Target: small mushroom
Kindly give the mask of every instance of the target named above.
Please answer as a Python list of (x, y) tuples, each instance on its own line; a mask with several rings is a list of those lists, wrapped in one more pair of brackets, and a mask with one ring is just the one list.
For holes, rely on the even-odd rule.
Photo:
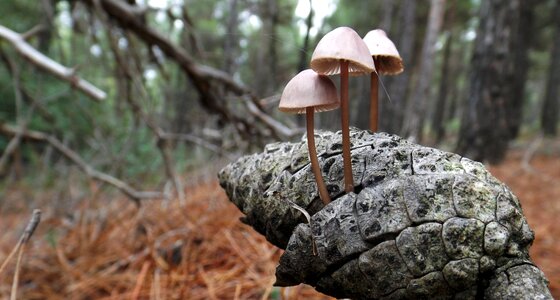
[(381, 29), (376, 29), (367, 33), (363, 40), (367, 46), (375, 64), (375, 71), (371, 73), (370, 87), (370, 129), (374, 132), (378, 130), (378, 75), (396, 75), (400, 73), (404, 70), (402, 58), (401, 58), (397, 49), (392, 41), (387, 36), (385, 32)]
[(358, 34), (352, 29), (348, 27), (339, 27), (329, 32), (320, 40), (313, 53), (310, 66), (313, 70), (320, 74), (331, 75), (340, 73), (340, 85), (341, 89), (340, 93), (341, 105), (341, 122), (343, 153), (345, 189), (346, 193), (354, 191), (350, 149), (349, 120), (348, 87), (348, 74), (355, 75), (370, 74), (375, 68), (367, 47)]
[(324, 204), (328, 204), (331, 200), (322, 176), (318, 160), (314, 137), (314, 112), (326, 111), (335, 109), (340, 106), (336, 88), (334, 84), (327, 76), (323, 76), (318, 74), (312, 70), (308, 69), (299, 73), (288, 82), (282, 93), (279, 105), (279, 110), (290, 113), (306, 114), (308, 150), (312, 168), (316, 181), (320, 197)]

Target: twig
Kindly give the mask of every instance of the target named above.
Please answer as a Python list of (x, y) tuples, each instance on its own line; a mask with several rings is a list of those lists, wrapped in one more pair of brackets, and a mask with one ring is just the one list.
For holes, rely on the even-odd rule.
[(208, 142), (202, 138), (191, 134), (171, 133), (165, 133), (162, 134), (161, 138), (165, 139), (169, 139), (185, 141), (189, 142), (207, 149), (220, 155), (222, 155), (230, 159), (234, 159), (234, 156), (230, 153), (225, 151), (221, 148), (213, 144)]
[(46, 27), (42, 24), (38, 24), (26, 32), (22, 34), (21, 35), (22, 39), (27, 40), (41, 32), (45, 31)]
[[(7, 56), (0, 47), (0, 58), (3, 60), (12, 76), (14, 92), (16, 103), (16, 113), (17, 121), (20, 125), (19, 126), (25, 130), (30, 120), (36, 106), (37, 102), (33, 102), (25, 118), (22, 121), (20, 118), (22, 114), (23, 90), (20, 79), (20, 71), (16, 63)], [(3, 173), (9, 158), (19, 147), (22, 135), (18, 133), (19, 134), (14, 135), (6, 147), (0, 158), (0, 174)]]
[(252, 114), (264, 123), (270, 128), (274, 130), (274, 132), (280, 133), (281, 136), (292, 137), (303, 133), (303, 130), (289, 128), (264, 112), (252, 101), (245, 101), (245, 104), (251, 114)]
[(137, 280), (131, 296), (131, 300), (135, 300), (139, 298), (140, 293), (142, 285), (148, 272), (150, 265), (150, 261), (146, 261), (142, 266), (140, 273), (137, 278)]
[(26, 42), (24, 38), (19, 34), (1, 25), (0, 26), (0, 38), (5, 40), (12, 44), (16, 51), (30, 62), (47, 72), (48, 72), (62, 80), (69, 82), (73, 88), (75, 88), (95, 100), (102, 100), (106, 98), (106, 93), (89, 82), (77, 76), (74, 69), (68, 68), (55, 61), (38, 51)]
[(159, 268), (156, 268), (154, 271), (153, 282), (152, 286), (153, 290), (152, 289), (153, 295), (153, 297), (151, 297), (152, 299), (159, 300), (161, 299), (161, 277)]
[(16, 247), (14, 247), (10, 253), (4, 261), (0, 267), (0, 274), (2, 274), (3, 270), (4, 270), (8, 263), (17, 252), (17, 251), (19, 248), (19, 241), (17, 245), (16, 243)]
[[(135, 117), (139, 120), (143, 121), (152, 132), (156, 138), (156, 145), (163, 160), (165, 172), (167, 177), (174, 187), (178, 199), (182, 204), (185, 198), (184, 193), (183, 186), (179, 177), (175, 172), (173, 158), (170, 149), (169, 141), (162, 138), (162, 136), (165, 132), (150, 116), (143, 111), (142, 107), (135, 98), (136, 98), (129, 90), (125, 96), (126, 103), (130, 106)], [(110, 47), (115, 57), (119, 70), (126, 74), (127, 80), (133, 84), (144, 98), (148, 99), (150, 97), (143, 84), (138, 80), (138, 76), (133, 75), (141, 72), (130, 69), (128, 63), (120, 52), (115, 39), (111, 34), (108, 23), (102, 16), (101, 18), (108, 30), (109, 42)], [(137, 47), (130, 47), (133, 52), (133, 61), (140, 71), (140, 66), (139, 57), (134, 50)], [(100, 6), (96, 3), (95, 8), (101, 10)]]
[(22, 239), (22, 243), (27, 243), (33, 234), (38, 225), (40, 221), (41, 216), (41, 212), (39, 209), (35, 209), (32, 214), (32, 216), (25, 229), (21, 238)]
[(111, 185), (118, 189), (138, 204), (143, 199), (165, 198), (161, 192), (145, 191), (138, 191), (119, 179), (95, 169), (84, 161), (76, 152), (66, 146), (55, 137), (42, 132), (30, 130), (22, 130), (22, 128), (15, 128), (6, 124), (0, 124), (0, 132), (10, 136), (18, 134), (18, 132), (22, 132), (23, 137), (37, 141), (46, 142), (50, 144), (62, 154), (80, 168), (85, 173), (92, 178)]
[(39, 209), (35, 209), (32, 214), (32, 216), (30, 220), (18, 242), (14, 248), (10, 253), (3, 263), (0, 267), (0, 275), (2, 272), (7, 264), (21, 246), (22, 244), (27, 242), (30, 238), (40, 221), (40, 215), (41, 213)]
[[(22, 135), (19, 131), (16, 135), (14, 135), (6, 147), (4, 151), (0, 157), (0, 174), (2, 174), (3, 173), (9, 157), (16, 151), (19, 146), (21, 139)], [(27, 122), (23, 123), (25, 124), (20, 125), (21, 127), (25, 129), (27, 125)]]
[(27, 244), (38, 225), (40, 221), (41, 211), (38, 209), (34, 209), (32, 215), (32, 216), (27, 225), (18, 242), (14, 248), (10, 253), (0, 268), (0, 275), (16, 252), (17, 253), (19, 249), (19, 251), (17, 259), (10, 297), (10, 300), (15, 300), (16, 298), (18, 286), (21, 263), (26, 244)]
[(17, 258), (15, 271), (13, 279), (10, 297), (10, 300), (16, 300), (17, 293), (19, 281), (19, 277), (20, 271), (21, 262), (25, 248), (26, 244), (25, 243), (21, 245), (18, 256)]

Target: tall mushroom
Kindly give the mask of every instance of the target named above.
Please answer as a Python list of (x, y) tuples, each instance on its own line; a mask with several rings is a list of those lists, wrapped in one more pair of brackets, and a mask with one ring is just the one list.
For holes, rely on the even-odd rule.
[(375, 67), (375, 71), (371, 73), (370, 86), (370, 129), (375, 132), (378, 128), (378, 75), (396, 75), (400, 73), (404, 70), (403, 62), (395, 45), (387, 36), (385, 32), (381, 29), (376, 29), (367, 33), (363, 39), (369, 50), (374, 62)]
[(368, 74), (374, 71), (375, 68), (367, 47), (358, 34), (352, 29), (348, 27), (339, 27), (329, 32), (320, 40), (313, 53), (311, 61), (311, 68), (318, 73), (326, 75), (340, 74), (341, 123), (343, 152), (345, 189), (346, 193), (354, 191), (350, 149), (349, 122), (348, 87), (348, 78), (349, 74), (354, 75)]
[(312, 168), (316, 181), (320, 197), (325, 205), (331, 201), (325, 184), (323, 179), (318, 161), (317, 153), (314, 138), (314, 112), (325, 111), (335, 109), (340, 106), (336, 88), (334, 84), (327, 76), (323, 76), (318, 74), (312, 70), (308, 69), (299, 73), (288, 82), (282, 93), (279, 105), (279, 110), (290, 113), (306, 114), (308, 149)]

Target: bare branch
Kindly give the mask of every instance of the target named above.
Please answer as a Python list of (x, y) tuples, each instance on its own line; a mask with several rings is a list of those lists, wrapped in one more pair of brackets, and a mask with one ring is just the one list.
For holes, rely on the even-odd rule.
[[(26, 128), (28, 121), (31, 117), (34, 107), (32, 106), (28, 113), (28, 117), (24, 120), (20, 120), (20, 116), (22, 115), (22, 105), (23, 99), (21, 86), (20, 79), (20, 75), (19, 69), (16, 64), (5, 55), (4, 51), (0, 47), (0, 57), (6, 65), (12, 77), (15, 99), (15, 105), (16, 109), (17, 121), (19, 123), (21, 128)], [(18, 148), (20, 144), (21, 138), (21, 134), (16, 134), (10, 141), (6, 147), (4, 151), (0, 157), (0, 174), (4, 173), (4, 170), (9, 158)]]
[[(220, 104), (224, 97), (222, 90), (239, 96), (249, 109), (250, 114), (262, 122), (273, 135), (288, 137), (299, 134), (299, 131), (292, 130), (279, 122), (266, 115), (260, 106), (257, 99), (247, 87), (236, 81), (228, 74), (220, 70), (198, 63), (182, 48), (155, 30), (151, 28), (134, 13), (137, 9), (136, 6), (130, 5), (123, 1), (113, 0), (81, 0), (86, 4), (93, 7), (97, 1), (109, 18), (117, 22), (124, 29), (131, 31), (148, 45), (157, 47), (169, 58), (175, 61), (186, 74), (200, 95), (203, 106), (221, 115), (234, 123), (244, 123), (243, 129), (252, 125), (244, 121), (248, 118), (234, 115)], [(218, 88), (212, 84), (220, 84)]]
[(63, 155), (79, 167), (90, 177), (100, 181), (111, 185), (115, 187), (125, 194), (137, 203), (144, 199), (164, 198), (164, 196), (161, 192), (145, 191), (138, 191), (119, 179), (95, 169), (89, 165), (75, 152), (66, 146), (55, 137), (42, 132), (30, 130), (25, 130), (5, 124), (0, 124), (0, 133), (10, 136), (20, 134), (25, 138), (37, 141), (49, 143)]
[(1, 274), (11, 259), (20, 248), (29, 241), (29, 240), (40, 222), (41, 212), (39, 209), (33, 209), (32, 216), (27, 225), (16, 245), (4, 261), (0, 267), (0, 274)]
[[(164, 132), (152, 118), (144, 112), (141, 106), (132, 94), (131, 91), (125, 93), (125, 99), (132, 109), (132, 111), (136, 118), (143, 121), (152, 132), (157, 139), (156, 144), (163, 160), (166, 175), (173, 185), (177, 194), (178, 199), (182, 203), (185, 198), (182, 184), (174, 169), (173, 157), (170, 152), (170, 145), (167, 140), (160, 138)], [(138, 82), (138, 76), (133, 76), (134, 72), (129, 68), (129, 64), (125, 62), (123, 56), (118, 49), (117, 43), (114, 37), (113, 38), (109, 32), (109, 43), (116, 60), (118, 68), (129, 78), (126, 79), (134, 85), (141, 93), (143, 97), (148, 98), (149, 96), (143, 85)], [(132, 53), (133, 60), (137, 66), (141, 66), (138, 57), (135, 52)], [(131, 47), (132, 52), (136, 47)]]
[(208, 142), (202, 138), (191, 134), (169, 133), (166, 132), (161, 135), (162, 139), (179, 140), (186, 141), (202, 147), (207, 149), (220, 155), (223, 155), (230, 159), (234, 159), (234, 156), (227, 152), (226, 152), (221, 148), (213, 144)]
[(39, 223), (41, 218), (41, 210), (39, 209), (34, 209), (32, 213), (32, 216), (27, 225), (21, 237), (22, 244), (23, 243), (27, 243), (33, 234)]
[(87, 81), (77, 76), (74, 69), (68, 68), (51, 59), (40, 52), (27, 43), (23, 37), (19, 34), (1, 25), (0, 26), (0, 39), (3, 39), (13, 45), (17, 52), (33, 64), (61, 79), (70, 83), (72, 87), (80, 91), (95, 100), (102, 100), (106, 97), (106, 93)]
[(28, 40), (30, 39), (39, 33), (45, 30), (45, 26), (42, 24), (38, 24), (26, 32), (20, 35), (23, 40)]
[(276, 132), (280, 133), (282, 136), (291, 137), (303, 133), (303, 130), (293, 129), (286, 126), (281, 123), (264, 112), (252, 101), (247, 101), (245, 104), (250, 112), (264, 123), (268, 125), (270, 128), (274, 128)]
[(12, 138), (4, 150), (4, 151), (0, 157), (0, 174), (4, 173), (4, 167), (5, 169), (7, 162), (8, 164), (8, 158), (16, 151), (19, 146), (22, 136), (21, 132), (22, 133), (27, 127), (27, 122), (23, 122), (20, 126), (23, 130), (18, 131)]

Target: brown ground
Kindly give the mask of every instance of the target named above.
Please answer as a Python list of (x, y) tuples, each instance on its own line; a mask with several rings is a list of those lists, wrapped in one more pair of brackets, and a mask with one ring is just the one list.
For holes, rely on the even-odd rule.
[[(241, 224), (238, 219), (241, 215), (233, 205), (228, 202), (220, 187), (213, 181), (188, 189), (187, 204), (148, 202), (140, 209), (122, 199), (111, 201), (94, 196), (85, 199), (72, 215), (54, 217), (51, 206), (43, 206), (44, 218), (25, 253), (22, 274), (19, 281), (18, 299), (332, 299), (313, 291), (311, 287), (273, 288), (275, 266), (281, 252), (270, 245), (250, 228)], [(511, 187), (522, 203), (525, 214), (537, 236), (530, 255), (547, 276), (554, 296), (560, 300), (560, 228), (557, 221), (560, 215), (560, 161), (557, 157), (540, 155), (532, 159), (531, 168), (522, 168), (519, 155), (513, 154), (501, 165), (490, 168), (493, 174)], [(0, 210), (0, 262), (4, 261), (25, 226), (31, 209), (19, 209), (27, 213), (13, 213), (14, 208)], [(0, 279), (0, 297), (5, 298), (10, 293), (15, 261), (12, 261)], [(17, 201), (21, 192), (13, 191), (6, 200)]]

